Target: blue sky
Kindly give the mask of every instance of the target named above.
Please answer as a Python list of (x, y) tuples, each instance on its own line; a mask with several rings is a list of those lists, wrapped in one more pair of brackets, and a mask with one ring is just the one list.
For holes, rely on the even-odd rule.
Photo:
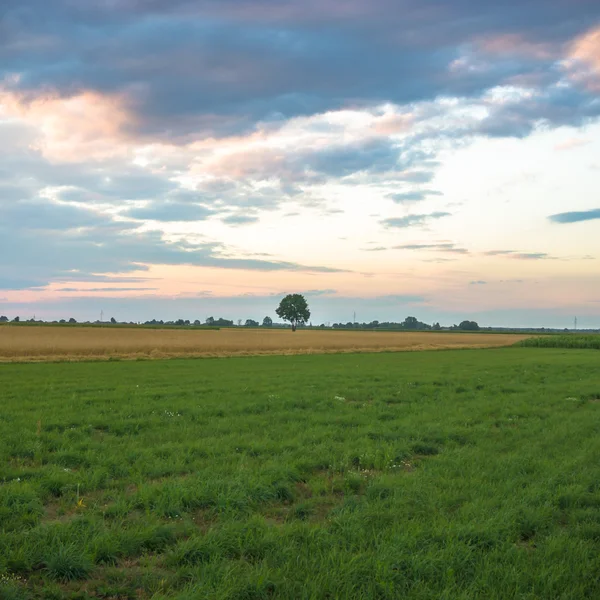
[(316, 322), (344, 320), (402, 320), (407, 314), (448, 323), (475, 317), (484, 325), (569, 326), (577, 314), (581, 326), (600, 327), (600, 237), (600, 4), (594, 0), (467, 1), (313, 0), (301, 3), (284, 0), (123, 0), (82, 3), (66, 0), (4, 0), (0, 20), (0, 314), (23, 317), (97, 319), (101, 310), (123, 320), (223, 317), (238, 319), (272, 317), (281, 293), (307, 292)]

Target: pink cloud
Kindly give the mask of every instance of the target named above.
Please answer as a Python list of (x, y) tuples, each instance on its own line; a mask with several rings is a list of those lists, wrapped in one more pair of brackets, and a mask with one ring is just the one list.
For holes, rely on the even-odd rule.
[(68, 162), (79, 161), (84, 157), (89, 160), (104, 159), (128, 152), (123, 143), (127, 139), (123, 132), (134, 120), (124, 97), (104, 95), (93, 91), (83, 91), (76, 95), (66, 98), (53, 94), (37, 97), (31, 100), (12, 92), (4, 91), (0, 87), (0, 115), (16, 118), (37, 130), (37, 137), (34, 148), (42, 153), (48, 159)]
[(570, 47), (565, 64), (566, 68), (569, 70), (571, 79), (589, 89), (595, 91), (600, 91), (600, 27), (589, 31), (575, 40)]
[(554, 151), (564, 151), (587, 145), (592, 141), (588, 139), (574, 138), (570, 138), (554, 146)]
[(596, 29), (591, 30), (576, 40), (572, 45), (570, 55), (572, 58), (586, 62), (596, 71), (600, 72), (600, 26)]
[(497, 55), (524, 56), (544, 60), (556, 58), (559, 56), (558, 49), (549, 44), (531, 41), (519, 34), (503, 34), (477, 39), (476, 43), (479, 48), (488, 54)]
[(406, 133), (414, 123), (414, 117), (410, 114), (388, 114), (377, 120), (372, 126), (373, 130), (376, 134), (385, 136), (388, 135), (392, 135), (400, 133)]

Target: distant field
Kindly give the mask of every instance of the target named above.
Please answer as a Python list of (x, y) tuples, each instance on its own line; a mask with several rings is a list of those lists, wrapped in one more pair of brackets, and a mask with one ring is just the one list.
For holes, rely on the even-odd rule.
[(0, 365), (0, 599), (5, 600), (257, 600), (398, 600), (600, 599), (600, 386), (597, 351), (572, 349), (505, 348), (486, 350), (307, 356), (275, 356), (197, 360)]
[(600, 350), (600, 334), (590, 334), (586, 335), (570, 334), (568, 335), (552, 335), (540, 337), (531, 337), (521, 341), (520, 344), (525, 347), (548, 348), (558, 348), (593, 349)]
[(434, 349), (495, 347), (510, 345), (529, 337), (525, 335), (503, 334), (467, 333), (340, 331), (301, 330), (293, 333), (289, 330), (251, 329), (232, 329), (210, 330), (159, 329), (67, 327), (24, 327), (0, 326), (0, 361), (42, 360), (75, 360), (101, 358), (146, 358), (314, 353), (345, 352), (369, 352)]

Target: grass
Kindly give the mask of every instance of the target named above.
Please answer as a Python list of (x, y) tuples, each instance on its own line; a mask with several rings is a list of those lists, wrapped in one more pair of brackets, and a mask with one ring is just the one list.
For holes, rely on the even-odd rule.
[(539, 337), (535, 337), (523, 340), (518, 344), (524, 347), (549, 348), (562, 348), (585, 349), (600, 349), (600, 334), (584, 335), (570, 334), (568, 335), (558, 335)]
[(199, 329), (90, 328), (73, 326), (67, 327), (18, 327), (6, 326), (0, 328), (0, 362), (25, 361), (158, 358), (175, 357), (344, 352), (371, 352), (452, 348), (501, 346), (511, 345), (528, 336), (508, 334), (351, 331), (304, 330), (294, 333), (284, 329), (252, 329), (240, 328), (215, 330)]
[(3, 406), (0, 417), (0, 598), (63, 599), (115, 598), (164, 600), (276, 598), (428, 599), (593, 598), (600, 597), (600, 392), (596, 354), (585, 350), (505, 348), (440, 352), (285, 356), (196, 360), (0, 365)]

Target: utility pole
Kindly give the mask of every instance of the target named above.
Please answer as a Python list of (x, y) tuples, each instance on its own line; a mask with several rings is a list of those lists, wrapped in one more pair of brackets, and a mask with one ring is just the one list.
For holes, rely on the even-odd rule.
[(577, 328), (577, 317), (575, 317), (574, 320), (574, 329), (576, 332)]
[(101, 324), (103, 321), (103, 310), (101, 310), (100, 319)]
[(356, 313), (354, 310), (353, 317), (353, 324), (355, 327), (356, 323)]

